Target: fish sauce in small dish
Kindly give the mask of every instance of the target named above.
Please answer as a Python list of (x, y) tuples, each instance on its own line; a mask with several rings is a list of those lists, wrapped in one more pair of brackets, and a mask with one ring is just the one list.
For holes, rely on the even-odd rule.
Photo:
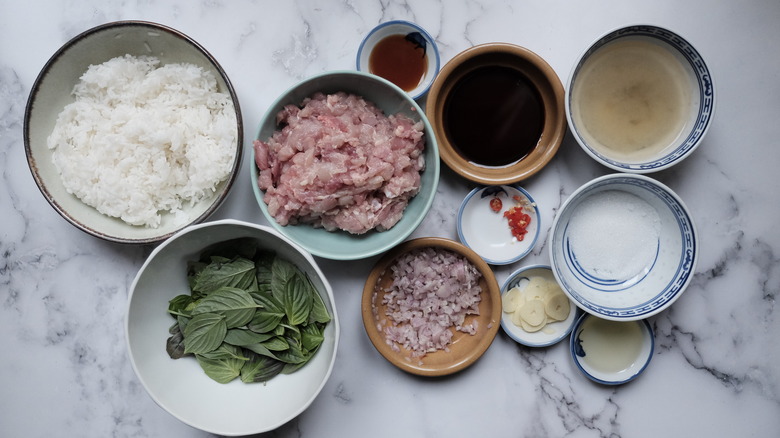
[(389, 35), (378, 42), (370, 53), (369, 60), (369, 71), (388, 80), (408, 92), (416, 88), (426, 73), (428, 66), (425, 41), (421, 36), (417, 37), (419, 33), (414, 32), (406, 35), (400, 34)]

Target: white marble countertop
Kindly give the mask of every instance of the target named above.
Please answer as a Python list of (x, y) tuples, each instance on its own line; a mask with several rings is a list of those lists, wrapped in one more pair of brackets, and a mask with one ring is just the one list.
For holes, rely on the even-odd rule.
[[(520, 347), (501, 332), (484, 356), (471, 369), (443, 379), (420, 378), (403, 373), (382, 358), (368, 340), (359, 314), (362, 284), (376, 258), (353, 262), (318, 260), (334, 287), (343, 332), (334, 372), (321, 394), (306, 412), (267, 436), (292, 437), (422, 437), (503, 436), (638, 437), (664, 436), (715, 437), (780, 437), (780, 313), (776, 301), (780, 288), (780, 192), (776, 181), (780, 155), (780, 55), (780, 4), (777, 0), (719, 1), (428, 1), (224, 1), (0, 1), (0, 387), (0, 437), (207, 437), (166, 413), (148, 397), (128, 362), (123, 325), (128, 288), (151, 248), (113, 245), (84, 234), (58, 216), (36, 188), (25, 159), (22, 131), (24, 110), (32, 82), (49, 57), (67, 40), (93, 26), (116, 20), (141, 19), (172, 26), (197, 40), (219, 60), (239, 93), (248, 145), (267, 106), (288, 86), (320, 71), (353, 68), (357, 48), (364, 34), (381, 21), (404, 18), (421, 24), (436, 38), (444, 62), (473, 44), (498, 41), (522, 45), (545, 57), (565, 83), (576, 57), (600, 35), (622, 25), (648, 23), (676, 30), (696, 46), (712, 70), (718, 95), (715, 120), (701, 148), (675, 168), (651, 175), (672, 188), (688, 205), (699, 229), (702, 254), (693, 283), (672, 307), (651, 319), (658, 343), (650, 367), (635, 381), (617, 388), (593, 384), (575, 369), (564, 343), (543, 350)], [(591, 160), (568, 135), (558, 155), (544, 171), (522, 184), (539, 203), (543, 230), (538, 245), (527, 259), (495, 270), (500, 282), (521, 265), (549, 262), (545, 243), (554, 214), (568, 195), (584, 182), (610, 171)], [(413, 236), (456, 237), (455, 214), (460, 202), (473, 186), (444, 167), (433, 209)], [(213, 217), (265, 222), (251, 193), (248, 161), (226, 204)]]

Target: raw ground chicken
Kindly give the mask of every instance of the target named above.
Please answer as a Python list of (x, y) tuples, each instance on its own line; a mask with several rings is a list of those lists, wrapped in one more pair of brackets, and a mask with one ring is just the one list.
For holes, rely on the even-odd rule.
[(378, 315), (380, 321), (378, 329), (384, 333), (386, 341), (394, 350), (399, 351), (401, 346), (411, 351), (411, 357), (421, 357), (428, 353), (446, 349), (453, 337), (452, 329), (474, 335), (478, 329), (476, 322), (464, 324), (467, 315), (478, 315), (481, 298), (481, 289), (479, 282), (483, 275), (464, 257), (448, 250), (428, 248), (407, 252), (397, 258), (391, 268), (393, 283), (385, 292), (380, 302), (386, 306), (386, 320)]
[(256, 162), (259, 172), (258, 187), (265, 191), (264, 200), (271, 216), (281, 225), (307, 223), (333, 231), (339, 229), (355, 234), (362, 234), (373, 229), (380, 231), (389, 229), (400, 220), (409, 201), (420, 189), (421, 173), (425, 165), (423, 153), (424, 143), (423, 123), (414, 121), (402, 114), (386, 116), (373, 104), (356, 95), (340, 92), (329, 95), (318, 93), (303, 101), (302, 106), (289, 105), (277, 114), (277, 125), (282, 127), (266, 143), (257, 139), (254, 143)]

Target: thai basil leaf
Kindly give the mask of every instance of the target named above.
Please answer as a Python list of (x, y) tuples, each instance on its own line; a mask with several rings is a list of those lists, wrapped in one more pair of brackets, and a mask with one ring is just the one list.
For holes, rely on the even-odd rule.
[(201, 367), (208, 376), (219, 383), (228, 383), (240, 375), (241, 368), (247, 361), (245, 360), (232, 358), (216, 359), (211, 359), (200, 355), (196, 355), (197, 360)]
[(274, 359), (279, 360), (275, 353), (270, 350), (262, 343), (252, 344), (243, 346), (244, 349), (250, 351), (259, 355), (266, 356)]
[(238, 258), (231, 260), (216, 257), (212, 257), (212, 263), (198, 273), (195, 280), (193, 291), (203, 295), (207, 295), (223, 287), (233, 287), (245, 289), (256, 283), (254, 273), (255, 267), (253, 261), (243, 258)]
[(273, 351), (283, 351), (289, 348), (289, 344), (283, 337), (276, 336), (262, 343), (268, 350)]
[(287, 283), (280, 300), (282, 303), (288, 322), (292, 325), (307, 323), (312, 306), (312, 295), (302, 275), (294, 275)]
[(194, 300), (191, 295), (182, 294), (175, 297), (169, 301), (168, 312), (170, 314), (176, 316), (176, 315), (191, 316), (189, 312), (186, 309)]
[(172, 336), (167, 339), (166, 346), (166, 350), (169, 356), (173, 359), (178, 359), (184, 356), (185, 354), (184, 337), (179, 327), (179, 323), (175, 323), (169, 331)]
[(246, 383), (265, 382), (279, 374), (284, 367), (284, 363), (267, 356), (253, 354), (247, 362), (241, 367), (240, 375), (242, 382)]
[(310, 289), (310, 292), (312, 296), (312, 307), (309, 315), (308, 322), (310, 324), (315, 322), (320, 323), (326, 323), (331, 320), (331, 316), (325, 305), (321, 296), (307, 275), (306, 281)]
[(275, 335), (268, 333), (259, 333), (246, 329), (234, 328), (236, 329), (228, 329), (224, 342), (237, 346), (243, 346), (265, 342), (272, 338)]
[(252, 297), (249, 293), (241, 289), (229, 287), (223, 287), (202, 299), (192, 312), (193, 315), (198, 315), (204, 313), (216, 313), (224, 315), (227, 326), (227, 328), (234, 328), (243, 326), (251, 321), (258, 306)]
[(271, 267), (271, 292), (274, 297), (281, 302), (285, 302), (283, 297), (287, 292), (288, 285), (299, 272), (297, 268), (291, 263), (279, 257), (276, 257)]
[(191, 317), (187, 317), (182, 315), (179, 315), (176, 317), (179, 328), (182, 332), (185, 330), (187, 325), (191, 319)]
[(259, 292), (271, 294), (272, 266), (276, 255), (272, 252), (266, 251), (259, 251), (254, 260), (256, 267), (256, 278)]
[(259, 333), (266, 333), (274, 331), (280, 324), (284, 315), (281, 303), (270, 294), (258, 293), (252, 293), (251, 295), (254, 301), (261, 307), (256, 310), (253, 318), (247, 325), (250, 330)]
[(184, 337), (185, 353), (191, 353), (198, 354), (210, 352), (219, 347), (222, 343), (227, 332), (227, 328), (224, 316), (216, 313), (203, 313), (193, 317), (187, 325), (183, 333)]
[(324, 340), (324, 327), (317, 324), (310, 324), (301, 328), (301, 343), (303, 348), (307, 350), (312, 351), (319, 347), (319, 346)]
[(312, 350), (305, 354), (307, 358), (303, 362), (295, 364), (291, 363), (286, 364), (282, 371), (282, 374), (290, 374), (296, 371), (301, 368), (305, 365), (310, 362), (310, 361), (316, 353), (319, 348), (319, 345), (316, 349)]
[(290, 342), (290, 346), (287, 350), (275, 352), (275, 356), (280, 360), (286, 363), (299, 364), (304, 362), (309, 359), (308, 355), (298, 346)]
[(224, 341), (218, 348), (210, 352), (206, 353), (199, 354), (200, 357), (211, 359), (229, 359), (248, 360), (241, 348), (230, 344)]

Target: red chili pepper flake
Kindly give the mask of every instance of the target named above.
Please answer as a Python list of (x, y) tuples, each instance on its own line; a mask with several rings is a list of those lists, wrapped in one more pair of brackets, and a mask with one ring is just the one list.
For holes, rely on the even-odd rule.
[(490, 200), (490, 207), (493, 211), (497, 213), (501, 211), (502, 207), (502, 200), (497, 197), (495, 197)]
[[(523, 240), (528, 231), (527, 228), (531, 221), (531, 217), (527, 214), (523, 212), (523, 205), (516, 205), (505, 212), (504, 217), (508, 219), (509, 226), (513, 236), (519, 241)], [(515, 200), (518, 200), (518, 196), (514, 196)]]

